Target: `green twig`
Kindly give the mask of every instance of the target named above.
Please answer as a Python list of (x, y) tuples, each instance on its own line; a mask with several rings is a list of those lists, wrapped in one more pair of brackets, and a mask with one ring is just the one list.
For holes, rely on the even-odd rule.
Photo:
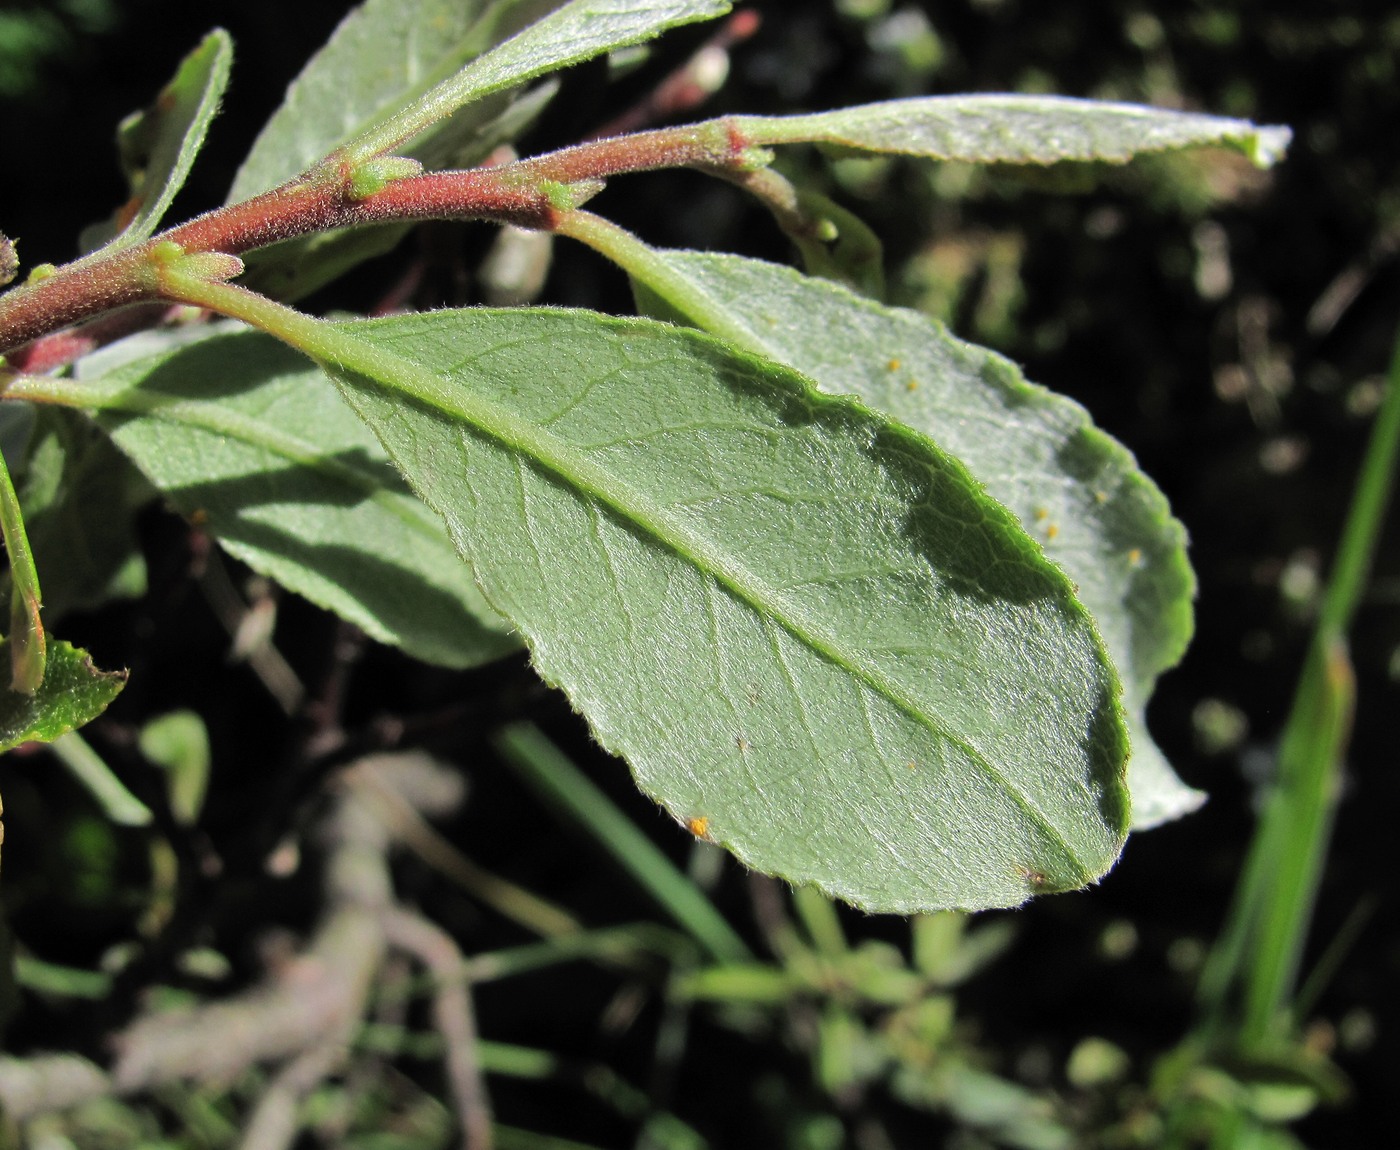
[(47, 660), (47, 643), (41, 616), (41, 595), (38, 577), (23, 520), (21, 507), (6, 463), (0, 455), (0, 528), (9, 560), (11, 579), (10, 641), (12, 690), (32, 697), (43, 683)]

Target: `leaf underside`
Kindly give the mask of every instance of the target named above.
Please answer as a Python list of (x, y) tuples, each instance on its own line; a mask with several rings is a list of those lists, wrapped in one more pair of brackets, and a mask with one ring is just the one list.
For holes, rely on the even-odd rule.
[(477, 666), (520, 648), (520, 639), (485, 603), (434, 516), (405, 487), (377, 440), (347, 408), (325, 376), (297, 352), (260, 333), (241, 329), (219, 331), (192, 345), (144, 357), (78, 381), (45, 381), (46, 394), (89, 410), (122, 450), (182, 513), (200, 524), (246, 564), (363, 628), (372, 638), (400, 646), (419, 659), (451, 667)]
[[(963, 462), (1069, 575), (1122, 676), (1133, 747), (1128, 773), (1135, 829), (1144, 829), (1195, 810), (1204, 797), (1178, 780), (1146, 729), (1145, 708), (1159, 674), (1179, 661), (1190, 639), (1195, 581), (1187, 558), (1185, 530), (1171, 515), (1165, 498), (1124, 447), (1093, 425), (1087, 412), (1074, 401), (1029, 383), (1007, 358), (952, 337), (943, 326), (915, 312), (876, 304), (837, 285), (786, 268), (739, 256), (652, 250), (655, 257), (677, 270), (711, 315), (721, 309), (731, 323), (727, 333), (749, 349), (799, 370), (826, 392), (851, 394), (928, 436)], [(695, 305), (695, 298), (666, 301), (665, 315)]]
[(974, 163), (1044, 164), (1078, 162), (1122, 163), (1144, 153), (1203, 146), (1221, 146), (1238, 150), (1264, 168), (1278, 160), (1292, 138), (1289, 128), (1255, 125), (1249, 121), (1121, 103), (1054, 96), (995, 93), (901, 99), (806, 115), (771, 117), (737, 116), (736, 128), (747, 137), (764, 143), (813, 142), (855, 152), (886, 152)]
[(680, 819), (706, 818), (709, 834), (754, 867), (820, 887), (870, 910), (1015, 905), (1033, 893), (1083, 886), (1113, 863), (1129, 817), (1121, 774), (1126, 748), (1113, 671), (1067, 580), (966, 472), (920, 437), (850, 401), (823, 397), (797, 376), (697, 334), (645, 321), (610, 321), (587, 312), (445, 312), (336, 325), (376, 357), (373, 377), (336, 367), (345, 393), (425, 500), (439, 511), (493, 606), (519, 627), (544, 678), (564, 688), (604, 744), (628, 760), (641, 786)]

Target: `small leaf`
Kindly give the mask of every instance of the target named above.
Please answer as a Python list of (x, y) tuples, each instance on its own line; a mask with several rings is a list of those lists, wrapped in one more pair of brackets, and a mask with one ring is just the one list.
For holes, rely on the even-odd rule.
[(808, 115), (776, 117), (735, 117), (737, 132), (756, 145), (814, 142), (862, 152), (887, 152), (978, 163), (1050, 164), (1062, 161), (1125, 162), (1142, 153), (1211, 145), (1238, 149), (1263, 168), (1278, 161), (1292, 136), (1287, 127), (1259, 127), (1247, 121), (1122, 103), (1019, 94), (975, 94), (897, 100)]
[(369, 129), (347, 145), (352, 158), (357, 160), (392, 151), (465, 105), (599, 55), (649, 40), (669, 28), (723, 15), (731, 9), (730, 0), (627, 0), (622, 5), (613, 0), (572, 0), (481, 55), (395, 115)]
[(115, 242), (121, 245), (138, 242), (152, 235), (184, 183), (214, 117), (228, 81), (233, 51), (231, 37), (222, 29), (214, 29), (184, 61), (152, 106), (127, 118), (118, 130), (123, 163), (134, 197), (126, 209), (133, 213)]
[(418, 491), (441, 515), (492, 603), (522, 629), (540, 673), (566, 690), (606, 746), (627, 758), (640, 784), (684, 823), (703, 818), (707, 833), (750, 865), (825, 889), (873, 911), (996, 906), (1091, 882), (1115, 860), (1129, 819), (1121, 774), (1127, 751), (1113, 670), (1067, 579), (962, 468), (918, 435), (850, 400), (821, 396), (798, 376), (690, 331), (581, 313), (515, 310), (434, 313), (336, 325), (315, 347)]
[[(0, 753), (28, 741), (50, 742), (84, 725), (102, 713), (125, 685), (127, 672), (105, 672), (97, 670), (86, 653), (63, 641), (50, 641), (47, 669), (43, 684), (35, 695), (29, 696), (0, 688)], [(0, 664), (9, 659), (8, 641), (0, 639)]]
[(1122, 445), (1094, 426), (1087, 412), (1075, 402), (1027, 382), (1011, 360), (951, 336), (943, 326), (915, 312), (880, 305), (829, 282), (802, 275), (791, 269), (737, 256), (649, 250), (685, 284), (685, 293), (668, 300), (668, 315), (726, 316), (726, 336), (746, 347), (802, 372), (828, 393), (851, 393), (931, 438), (963, 462), (1066, 572), (1091, 613), (1122, 677), (1133, 748), (1128, 775), (1136, 829), (1145, 829), (1194, 810), (1204, 797), (1178, 780), (1147, 731), (1144, 711), (1159, 674), (1179, 661), (1191, 637), (1194, 577), (1186, 556), (1186, 530), (1171, 515), (1166, 499)]
[[(352, 11), (289, 87), (283, 103), (264, 127), (235, 178), (227, 202), (237, 203), (286, 181), (419, 96), (468, 61), (558, 5), (559, 0), (368, 0)], [(455, 120), (453, 131), (460, 142), (506, 110), (512, 99), (505, 97)]]
[(138, 746), (143, 756), (166, 770), (168, 798), (171, 811), (178, 823), (189, 827), (197, 821), (204, 802), (211, 763), (211, 753), (207, 729), (197, 713), (187, 710), (179, 710), (162, 715), (145, 723), (138, 737)]
[(438, 519), (407, 491), (373, 435), (356, 419), (321, 373), (290, 349), (255, 332), (223, 330), (189, 346), (157, 354), (80, 381), (28, 378), (16, 381), (9, 394), (86, 407), (158, 489), (249, 566), (352, 622), (380, 641), (392, 643), (427, 661), (454, 667), (477, 666), (520, 647), (508, 626), (488, 608), (452, 549)]

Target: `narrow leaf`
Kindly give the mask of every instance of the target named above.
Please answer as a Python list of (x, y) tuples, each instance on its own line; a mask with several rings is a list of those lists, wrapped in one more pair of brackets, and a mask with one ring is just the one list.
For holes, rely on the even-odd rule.
[(968, 162), (1049, 164), (1064, 161), (1126, 162), (1138, 154), (1198, 146), (1220, 146), (1238, 149), (1263, 168), (1279, 160), (1292, 135), (1287, 127), (1259, 127), (1248, 121), (1120, 103), (1051, 96), (1012, 94), (974, 94), (897, 100), (808, 115), (777, 117), (736, 117), (736, 128), (744, 138), (758, 144), (816, 142), (859, 151), (889, 152)]
[(1026, 381), (1011, 360), (955, 338), (941, 325), (915, 312), (882, 306), (829, 282), (802, 275), (791, 269), (737, 256), (653, 250), (652, 254), (684, 283), (686, 294), (668, 300), (668, 314), (727, 317), (727, 338), (802, 372), (828, 393), (850, 393), (928, 436), (963, 463), (1020, 522), (1075, 584), (1122, 676), (1133, 750), (1128, 773), (1136, 829), (1144, 829), (1199, 807), (1204, 796), (1179, 782), (1147, 731), (1144, 710), (1159, 675), (1180, 660), (1191, 637), (1194, 578), (1186, 554), (1184, 527), (1171, 516), (1166, 499), (1123, 446), (1095, 426), (1081, 405)]
[[(49, 643), (47, 669), (42, 687), (32, 696), (0, 688), (0, 753), (28, 741), (50, 742), (84, 725), (103, 712), (125, 685), (127, 672), (103, 672), (96, 669), (86, 653), (63, 641)], [(0, 662), (9, 660), (8, 642), (0, 639)]]
[(184, 183), (214, 117), (229, 78), (233, 49), (231, 38), (224, 29), (214, 29), (182, 63), (173, 78), (150, 107), (127, 118), (120, 127), (119, 144), (134, 197), (126, 210), (133, 213), (117, 240), (119, 244), (135, 243), (152, 235)]
[(466, 104), (602, 54), (651, 39), (669, 28), (724, 15), (732, 8), (728, 0), (608, 0), (572, 0), (503, 43), (480, 56), (400, 112), (350, 143), (351, 158), (360, 159), (390, 151)]
[[(236, 176), (227, 202), (239, 202), (284, 182), (419, 97), (471, 59), (561, 4), (561, 0), (368, 0), (350, 13), (290, 86), (284, 101), (263, 129)], [(510, 99), (505, 97), (454, 123), (458, 138), (468, 136), (509, 107)]]
[(486, 605), (433, 514), (408, 492), (376, 440), (352, 414), (323, 375), (287, 347), (252, 331), (225, 331), (187, 347), (164, 351), (77, 382), (31, 377), (16, 381), (9, 394), (87, 408), (117, 444), (182, 513), (203, 524), (231, 553), (265, 575), (349, 620), (380, 641), (392, 643), (427, 661), (454, 667), (480, 665), (519, 647), (519, 641)]
[[(963, 469), (922, 437), (850, 400), (822, 396), (789, 370), (736, 353), (706, 336), (645, 321), (610, 321), (587, 312), (444, 312), (338, 325), (315, 346), (416, 489), (440, 513), (491, 602), (522, 629), (541, 674), (566, 689), (605, 746), (626, 757), (643, 789), (754, 867), (818, 886), (871, 910), (1015, 905), (1033, 893), (1082, 886), (1114, 861), (1129, 819), (1121, 772), (1127, 752), (1113, 670), (1068, 580)], [(289, 317), (287, 332), (313, 343)]]
[(664, 852), (596, 787), (535, 725), (518, 722), (499, 732), (494, 745), (551, 806), (559, 808), (565, 819), (584, 828), (615, 861), (647, 893), (717, 961), (740, 961), (752, 957), (746, 945), (694, 881), (680, 871)]

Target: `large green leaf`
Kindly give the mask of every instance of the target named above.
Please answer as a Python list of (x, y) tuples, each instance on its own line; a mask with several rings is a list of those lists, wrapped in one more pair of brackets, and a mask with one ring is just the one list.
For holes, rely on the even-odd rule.
[(152, 235), (183, 184), (218, 109), (219, 101), (228, 82), (233, 52), (232, 41), (224, 29), (214, 29), (184, 61), (151, 107), (128, 118), (121, 125), (119, 139), (124, 167), (132, 186), (134, 214), (117, 240), (122, 244), (137, 242)]
[(759, 143), (814, 142), (860, 151), (889, 152), (979, 163), (1049, 164), (1064, 161), (1125, 162), (1136, 155), (1165, 150), (1213, 145), (1237, 148), (1263, 167), (1278, 160), (1292, 135), (1286, 127), (1259, 127), (1248, 121), (1127, 104), (1053, 96), (1012, 94), (974, 94), (896, 100), (807, 115), (771, 117), (735, 116), (734, 125), (741, 136)]
[(145, 474), (184, 514), (199, 519), (228, 550), (250, 566), (358, 625), (376, 639), (398, 645), (420, 659), (455, 667), (480, 665), (520, 646), (506, 623), (487, 607), (447, 539), (437, 518), (407, 491), (375, 438), (347, 408), (323, 375), (287, 347), (255, 332), (224, 331), (187, 347), (166, 350), (79, 381), (31, 378), (15, 382), (11, 396), (52, 400), (87, 409)]
[(666, 315), (727, 316), (726, 337), (800, 371), (830, 393), (850, 393), (927, 435), (963, 462), (1020, 521), (1073, 580), (1123, 678), (1133, 749), (1128, 772), (1135, 826), (1144, 829), (1198, 807), (1203, 796), (1179, 782), (1147, 731), (1144, 712), (1158, 676), (1180, 659), (1191, 636), (1194, 580), (1185, 552), (1185, 530), (1171, 515), (1165, 498), (1122, 445), (1098, 429), (1080, 405), (1028, 382), (1012, 362), (988, 350), (953, 338), (944, 327), (913, 311), (882, 306), (829, 282), (801, 275), (792, 269), (731, 255), (655, 250), (650, 254), (683, 281), (684, 293), (670, 293)]
[(1129, 820), (1122, 770), (1127, 751), (1115, 674), (1068, 580), (962, 467), (921, 437), (853, 400), (823, 396), (790, 370), (737, 353), (705, 335), (647, 321), (613, 321), (588, 313), (519, 310), (444, 312), (341, 324), (311, 342), (422, 497), (440, 512), (492, 604), (521, 628), (541, 674), (567, 691), (605, 746), (625, 756), (645, 791), (753, 865), (881, 911), (1012, 905), (1035, 893), (1081, 886), (1099, 876), (1115, 859)]
[[(47, 666), (43, 683), (32, 696), (0, 687), (0, 753), (28, 741), (50, 742), (84, 725), (103, 712), (124, 686), (127, 678), (126, 672), (103, 672), (94, 667), (87, 653), (63, 641), (49, 641)], [(9, 664), (8, 640), (0, 639), (0, 666)]]

